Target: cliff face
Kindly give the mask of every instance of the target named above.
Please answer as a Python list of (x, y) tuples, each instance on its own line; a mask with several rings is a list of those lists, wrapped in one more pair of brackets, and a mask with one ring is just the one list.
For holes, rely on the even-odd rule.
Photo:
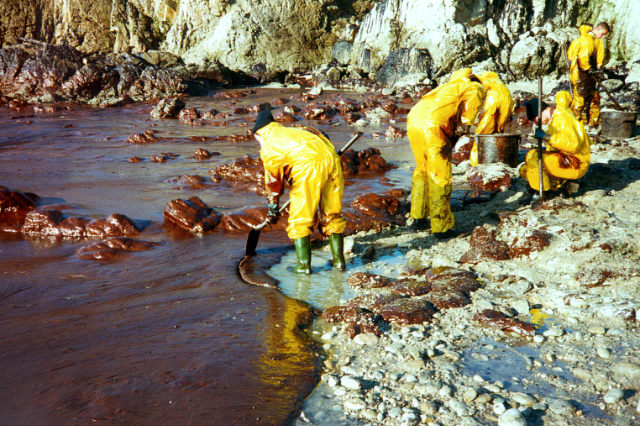
[(637, 61), (640, 57), (640, 31), (633, 20), (640, 15), (640, 2), (636, 0), (381, 0), (274, 0), (257, 2), (250, 0), (3, 0), (0, 4), (0, 41), (4, 47), (16, 43), (21, 36), (55, 43), (66, 42), (85, 53), (104, 52), (139, 52), (151, 50), (165, 50), (181, 56), (185, 62), (207, 67), (209, 63), (219, 63), (233, 70), (254, 73), (308, 72), (329, 63), (340, 68), (340, 73), (369, 77), (390, 85), (403, 78), (431, 78), (444, 75), (461, 66), (494, 69), (513, 79), (565, 71), (565, 47), (577, 34), (577, 24), (607, 20), (613, 27), (613, 32), (606, 44), (611, 61)]

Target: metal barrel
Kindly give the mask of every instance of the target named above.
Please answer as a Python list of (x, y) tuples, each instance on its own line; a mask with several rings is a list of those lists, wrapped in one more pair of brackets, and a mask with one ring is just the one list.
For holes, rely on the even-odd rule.
[(517, 157), (521, 138), (520, 134), (479, 134), (475, 136), (478, 150), (478, 163), (483, 164), (501, 162), (513, 167), (517, 167), (518, 161)]

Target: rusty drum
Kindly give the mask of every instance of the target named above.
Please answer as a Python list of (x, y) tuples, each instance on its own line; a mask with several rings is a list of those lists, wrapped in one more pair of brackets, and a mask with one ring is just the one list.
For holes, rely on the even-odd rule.
[(479, 164), (502, 162), (512, 167), (516, 167), (518, 163), (517, 157), (521, 138), (520, 134), (480, 134), (475, 136), (478, 150), (478, 160)]

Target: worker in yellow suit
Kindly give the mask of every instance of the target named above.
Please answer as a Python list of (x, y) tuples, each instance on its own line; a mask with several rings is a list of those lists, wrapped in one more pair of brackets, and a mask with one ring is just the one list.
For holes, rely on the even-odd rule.
[[(511, 119), (514, 109), (514, 102), (510, 92), (506, 85), (501, 81), (495, 72), (486, 71), (476, 75), (481, 82), (485, 89), (486, 93), (481, 110), (482, 112), (476, 130), (475, 134), (487, 134), (502, 133), (506, 125)], [(473, 167), (478, 165), (478, 151), (477, 144), (474, 142), (470, 155), (470, 163)]]
[(253, 132), (261, 147), (260, 153), (264, 166), (270, 223), (275, 223), (279, 216), (279, 198), (283, 193), (286, 181), (291, 184), (290, 195), (289, 220), (286, 230), (288, 235), (294, 242), (298, 264), (293, 270), (298, 273), (311, 274), (311, 251), (310, 238), (315, 221), (316, 210), (320, 210), (322, 232), (329, 237), (334, 267), (341, 270), (346, 269), (343, 251), (344, 242), (343, 235), (346, 225), (342, 212), (342, 196), (344, 189), (344, 181), (341, 161), (329, 139), (320, 131), (310, 128), (288, 128), (276, 122), (269, 110), (263, 110), (258, 115)]
[(601, 22), (594, 28), (589, 25), (579, 26), (580, 36), (570, 44), (567, 54), (570, 65), (570, 78), (573, 89), (573, 101), (571, 107), (576, 117), (586, 125), (594, 127), (599, 126), (600, 114), (600, 98), (597, 88), (598, 81), (603, 78), (601, 70), (604, 60), (604, 50), (601, 40), (609, 34), (610, 28), (606, 22)]
[[(547, 143), (547, 148), (543, 155), (542, 161), (543, 169), (543, 191), (555, 191), (559, 189), (569, 180), (574, 180), (584, 176), (588, 169), (590, 160), (590, 146), (592, 142), (585, 129), (584, 124), (575, 117), (570, 108), (571, 102), (570, 94), (565, 91), (561, 91), (556, 94), (556, 109), (550, 121), (547, 135), (542, 130), (536, 131), (536, 137), (550, 137)], [(539, 187), (538, 157), (537, 149), (532, 149), (527, 153), (524, 164), (520, 169), (520, 175), (527, 180), (532, 189), (538, 191)]]
[(407, 118), (408, 135), (416, 163), (416, 168), (413, 173), (412, 180), (410, 217), (414, 219), (414, 226), (418, 229), (426, 226), (426, 217), (430, 217), (431, 232), (438, 238), (448, 238), (451, 234), (450, 230), (454, 225), (454, 219), (450, 206), (450, 198), (452, 190), (452, 179), (451, 162), (453, 145), (459, 136), (468, 132), (476, 117), (484, 98), (485, 90), (477, 77), (473, 75), (468, 68), (454, 73), (449, 82), (439, 86), (424, 96), (410, 111)]

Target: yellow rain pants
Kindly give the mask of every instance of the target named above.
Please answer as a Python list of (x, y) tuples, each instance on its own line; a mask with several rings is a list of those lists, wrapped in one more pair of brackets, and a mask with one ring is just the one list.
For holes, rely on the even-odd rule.
[(567, 54), (570, 64), (570, 78), (573, 88), (573, 99), (571, 107), (576, 117), (582, 121), (585, 125), (596, 126), (599, 124), (600, 116), (600, 97), (597, 91), (597, 82), (588, 72), (595, 71), (602, 67), (604, 60), (604, 52), (602, 41), (598, 39), (591, 33), (592, 27), (588, 25), (579, 26), (580, 36), (572, 42), (568, 49)]
[[(502, 133), (506, 124), (511, 120), (514, 108), (514, 103), (509, 90), (505, 84), (501, 81), (496, 73), (487, 71), (477, 74), (486, 91), (485, 98), (481, 109), (481, 113), (475, 134), (487, 134)], [(473, 167), (478, 165), (478, 152), (475, 140), (470, 155), (470, 163)]]
[[(568, 180), (574, 180), (584, 176), (588, 169), (590, 160), (590, 150), (591, 140), (585, 130), (583, 123), (576, 119), (570, 108), (571, 100), (569, 93), (565, 91), (559, 91), (556, 96), (557, 106), (549, 125), (548, 134), (551, 138), (547, 143), (547, 149), (543, 154), (543, 191), (557, 190)], [(539, 190), (538, 156), (537, 149), (532, 149), (527, 153), (524, 164), (520, 170), (520, 175), (527, 180), (532, 189)]]
[(283, 193), (285, 182), (291, 182), (290, 194), (289, 221), (286, 229), (289, 237), (295, 240), (312, 234), (316, 210), (320, 209), (322, 232), (326, 235), (344, 232), (346, 225), (342, 212), (342, 196), (344, 188), (344, 181), (341, 162), (331, 142), (320, 132), (311, 128), (287, 128), (275, 121), (255, 132), (263, 139), (261, 154), (265, 170), (265, 181), (269, 202), (273, 203)]
[(407, 117), (408, 136), (416, 162), (416, 168), (413, 173), (412, 180), (410, 216), (415, 219), (430, 217), (432, 233), (445, 232), (454, 226), (454, 218), (450, 208), (450, 199), (452, 188), (451, 158), (452, 152), (452, 139), (459, 124), (472, 125), (484, 98), (484, 88), (480, 83), (471, 81), (463, 73), (454, 74), (451, 80), (428, 93), (412, 108)]

